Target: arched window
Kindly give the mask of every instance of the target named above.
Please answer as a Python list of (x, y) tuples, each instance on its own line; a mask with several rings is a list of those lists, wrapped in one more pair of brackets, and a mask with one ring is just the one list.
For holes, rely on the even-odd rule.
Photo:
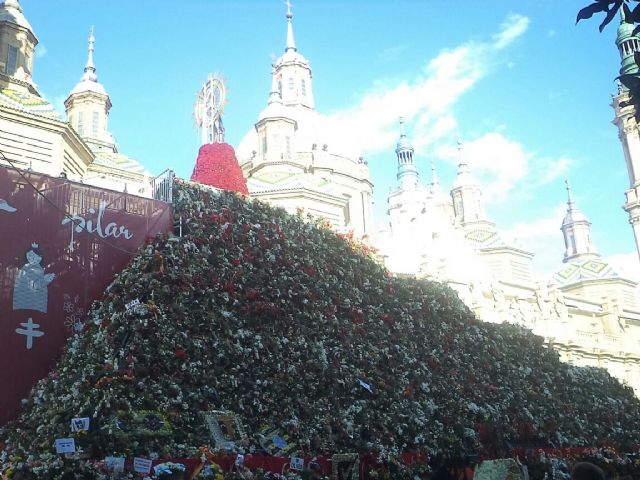
[(99, 112), (95, 111), (92, 114), (92, 133), (94, 137), (98, 137), (99, 127)]
[(5, 70), (7, 75), (11, 75), (15, 74), (17, 66), (18, 56), (18, 48), (14, 46), (9, 44), (8, 47), (7, 60)]
[(280, 95), (282, 95), (282, 82), (280, 81), (278, 81), (278, 90)]
[(303, 96), (306, 96), (306, 84), (305, 79), (302, 79), (301, 82), (301, 92)]
[(290, 91), (293, 91), (294, 89), (294, 80), (293, 78), (289, 78), (288, 81), (288, 86)]
[(81, 110), (78, 114), (77, 125), (77, 132), (80, 136), (84, 135), (84, 115), (82, 111)]

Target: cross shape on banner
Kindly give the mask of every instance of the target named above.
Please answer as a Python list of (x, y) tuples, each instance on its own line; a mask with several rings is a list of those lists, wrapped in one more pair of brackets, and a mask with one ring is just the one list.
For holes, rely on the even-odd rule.
[(26, 336), (26, 349), (32, 349), (33, 345), (33, 338), (41, 337), (45, 333), (37, 329), (41, 326), (38, 324), (33, 322), (32, 318), (28, 318), (28, 322), (19, 323), (23, 328), (16, 328), (16, 333)]

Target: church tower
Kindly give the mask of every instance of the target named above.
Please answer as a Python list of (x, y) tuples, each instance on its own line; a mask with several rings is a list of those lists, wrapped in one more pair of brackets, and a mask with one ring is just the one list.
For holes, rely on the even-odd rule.
[(401, 116), (400, 121), (400, 135), (395, 152), (397, 156), (397, 162), (398, 168), (397, 175), (400, 191), (416, 190), (418, 186), (419, 176), (414, 160), (414, 149), (407, 137), (405, 132), (403, 119)]
[(24, 15), (19, 0), (5, 0), (0, 6), (0, 87), (9, 88), (26, 93), (39, 95), (32, 79), (32, 72), (34, 53), (38, 40), (34, 34), (31, 26)]
[(568, 180), (565, 181), (567, 192), (567, 210), (563, 220), (561, 229), (564, 237), (565, 247), (565, 252), (563, 262), (566, 263), (575, 260), (591, 259), (599, 256), (591, 240), (591, 224), (586, 217), (578, 208), (573, 200), (572, 193)]
[(116, 150), (113, 138), (108, 131), (108, 117), (112, 105), (109, 97), (103, 85), (99, 83), (93, 58), (95, 47), (95, 39), (92, 27), (89, 38), (88, 57), (81, 80), (72, 90), (64, 103), (68, 120), (81, 137), (89, 144), (94, 151), (102, 150), (115, 152)]
[[(618, 93), (613, 99), (613, 106), (615, 113), (613, 123), (617, 126), (629, 177), (629, 189), (625, 192), (626, 201), (623, 207), (629, 215), (629, 221), (633, 229), (637, 249), (640, 256), (640, 130), (636, 118), (636, 110), (634, 105), (629, 104), (629, 90), (621, 84)], [(633, 35), (634, 25), (625, 22), (624, 15), (621, 9), (621, 22), (617, 31), (616, 42), (621, 60), (620, 74), (632, 74), (638, 71), (634, 56), (636, 52), (640, 51), (640, 39), (637, 35)]]
[(369, 177), (369, 169), (363, 158), (344, 151), (343, 137), (335, 131), (335, 123), (316, 110), (312, 85), (312, 73), (309, 62), (298, 50), (294, 37), (291, 4), (287, 0), (286, 17), (287, 32), (284, 53), (271, 65), (271, 86), (266, 107), (260, 114), (252, 130), (247, 133), (238, 147), (238, 156), (251, 196), (281, 206), (291, 213), (302, 210), (317, 218), (324, 218), (339, 231), (351, 231), (358, 237), (366, 239), (373, 233), (372, 209), (373, 187)]
[(279, 87), (279, 81), (276, 73), (276, 67), (272, 65), (272, 84), (267, 107), (262, 113), (259, 121), (254, 125), (259, 138), (258, 158), (256, 163), (265, 162), (283, 162), (292, 159), (295, 136), (297, 128), (297, 122), (286, 114)]
[(298, 52), (295, 43), (292, 24), (293, 16), (291, 9), (291, 3), (287, 0), (287, 38), (285, 52), (277, 61), (272, 74), (283, 104), (287, 106), (300, 106), (310, 109), (314, 109), (314, 103), (312, 85), (312, 74), (309, 61)]
[(486, 221), (481, 199), (482, 195), (480, 184), (471, 173), (465, 157), (462, 141), (458, 139), (458, 145), (459, 159), (458, 172), (451, 191), (456, 222), (463, 226), (471, 223), (482, 222)]

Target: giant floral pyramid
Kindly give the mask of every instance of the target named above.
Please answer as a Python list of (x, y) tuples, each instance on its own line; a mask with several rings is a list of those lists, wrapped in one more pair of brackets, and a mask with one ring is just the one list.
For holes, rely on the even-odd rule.
[[(187, 182), (179, 182), (174, 197), (175, 216), (183, 218), (182, 237), (161, 237), (151, 240), (127, 268), (118, 275), (91, 310), (87, 330), (72, 338), (56, 368), (34, 387), (20, 418), (0, 431), (6, 446), (1, 461), (37, 473), (38, 478), (55, 478), (52, 472), (75, 471), (107, 456), (180, 458), (194, 455), (199, 446), (212, 443), (203, 415), (210, 410), (235, 412), (246, 433), (241, 447), (254, 452), (261, 450), (260, 431), (279, 431), (295, 455), (308, 456), (347, 452), (371, 452), (392, 457), (414, 450), (449, 459), (467, 454), (492, 455), (507, 442), (552, 443), (557, 446), (639, 445), (640, 441), (640, 400), (603, 370), (578, 368), (561, 363), (556, 353), (529, 332), (516, 326), (478, 322), (450, 288), (437, 283), (394, 278), (362, 246), (310, 219), (292, 216), (266, 204)], [(54, 439), (72, 437), (81, 453), (74, 458), (55, 455)], [(151, 432), (130, 425), (153, 411), (161, 426)], [(71, 418), (90, 418), (89, 432), (70, 433)]]

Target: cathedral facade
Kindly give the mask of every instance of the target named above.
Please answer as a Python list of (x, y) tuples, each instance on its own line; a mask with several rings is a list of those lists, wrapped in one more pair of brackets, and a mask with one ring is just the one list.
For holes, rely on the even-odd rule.
[(19, 0), (5, 0), (0, 6), (0, 153), (0, 164), (66, 178), (107, 189), (145, 196), (151, 195), (149, 174), (140, 163), (119, 152), (114, 139), (108, 129), (108, 122), (111, 100), (105, 88), (98, 80), (94, 59), (95, 38), (92, 30), (89, 40), (88, 58), (81, 79), (71, 91), (65, 102), (66, 117), (62, 118), (53, 107), (40, 93), (32, 77), (34, 54), (38, 40), (20, 5)]
[(370, 179), (368, 165), (360, 158), (354, 158), (334, 148), (332, 144), (326, 118), (315, 109), (312, 81), (312, 72), (309, 61), (299, 53), (294, 40), (292, 20), (293, 16), (289, 7), (287, 14), (287, 40), (284, 54), (272, 65), (271, 77), (271, 87), (266, 108), (262, 111), (252, 130), (246, 134), (237, 150), (238, 159), (247, 180), (247, 185), (251, 196), (281, 206), (291, 213), (299, 211), (328, 220), (337, 231), (352, 231), (359, 237), (369, 237), (374, 233), (373, 218), (373, 185)]
[[(458, 142), (459, 158), (458, 173), (449, 189), (441, 185), (433, 163), (430, 181), (423, 182), (414, 161), (414, 149), (401, 124), (396, 151), (398, 187), (387, 196), (388, 232), (376, 233), (373, 218), (373, 189), (368, 166), (362, 159), (343, 152), (332, 140), (327, 118), (316, 110), (311, 64), (297, 49), (293, 33), (293, 16), (288, 9), (285, 52), (273, 65), (267, 104), (236, 150), (251, 196), (281, 206), (293, 214), (299, 211), (326, 219), (339, 231), (350, 231), (376, 245), (389, 270), (397, 274), (429, 278), (449, 284), (476, 315), (484, 321), (518, 323), (544, 338), (565, 360), (578, 365), (600, 366), (640, 393), (640, 312), (635, 281), (620, 276), (592, 244), (589, 218), (578, 209), (567, 183), (567, 211), (558, 221), (563, 237), (558, 236), (558, 269), (551, 278), (535, 278), (532, 265), (533, 253), (506, 241), (484, 210), (481, 185), (472, 173), (462, 142)], [(66, 118), (61, 118), (40, 94), (31, 76), (37, 39), (17, 0), (6, 0), (0, 6), (0, 152), (0, 163), (79, 181), (122, 192), (149, 195), (148, 174), (140, 164), (119, 152), (108, 125), (112, 99), (98, 79), (94, 58), (95, 38), (91, 31), (87, 61), (79, 81), (65, 101)], [(621, 88), (613, 103), (630, 179), (626, 205), (637, 241), (640, 236), (640, 135), (633, 108), (625, 103), (629, 93)], [(623, 22), (617, 38), (624, 73), (633, 68), (633, 54), (640, 49), (640, 39)]]
[(558, 237), (559, 267), (550, 278), (537, 278), (533, 276), (532, 261), (534, 254), (504, 240), (496, 226), (487, 216), (483, 207), (481, 185), (472, 174), (462, 144), (458, 140), (459, 158), (458, 173), (447, 194), (441, 186), (433, 164), (431, 182), (423, 185), (413, 160), (414, 150), (401, 125), (401, 131), (396, 150), (397, 164), (397, 189), (388, 195), (389, 230), (377, 237), (381, 256), (390, 270), (398, 274), (427, 278), (446, 283), (456, 290), (462, 301), (482, 320), (497, 323), (507, 322), (520, 325), (543, 337), (548, 346), (557, 350), (563, 360), (581, 366), (602, 367), (640, 393), (640, 312), (638, 301), (637, 282), (620, 275), (598, 252), (591, 239), (591, 224), (575, 203), (567, 180), (567, 208), (563, 219), (557, 219), (564, 242), (564, 255)]
[[(268, 103), (252, 130), (246, 135), (237, 151), (251, 196), (282, 206), (290, 212), (300, 210), (329, 220), (338, 231), (348, 230), (374, 244), (389, 270), (395, 274), (427, 278), (447, 283), (480, 319), (490, 322), (508, 322), (521, 325), (538, 335), (566, 361), (577, 365), (602, 367), (640, 393), (640, 313), (636, 282), (620, 275), (597, 251), (591, 239), (590, 222), (577, 206), (567, 181), (567, 208), (565, 216), (557, 221), (563, 236), (558, 236), (558, 269), (551, 278), (539, 278), (534, 275), (532, 261), (535, 254), (505, 240), (484, 209), (481, 184), (473, 175), (462, 142), (458, 140), (459, 162), (457, 174), (449, 190), (441, 186), (433, 163), (430, 182), (422, 182), (414, 161), (414, 150), (401, 121), (399, 138), (395, 152), (397, 164), (397, 188), (387, 196), (387, 230), (377, 232), (372, 229), (372, 187), (365, 162), (332, 151), (322, 116), (315, 110), (310, 62), (297, 51), (293, 35), (291, 10), (287, 14), (287, 40), (285, 52), (272, 66), (272, 81)], [(616, 120), (620, 125), (630, 176), (640, 169), (634, 167), (634, 158), (640, 158), (640, 137), (637, 129), (629, 136), (632, 113), (620, 106), (626, 97), (623, 91), (615, 100)], [(626, 206), (635, 229), (640, 229), (640, 196), (637, 177), (633, 176)], [(620, 47), (624, 65), (640, 45), (640, 41), (623, 27), (617, 43), (632, 46)], [(638, 147), (638, 156), (629, 152)]]

